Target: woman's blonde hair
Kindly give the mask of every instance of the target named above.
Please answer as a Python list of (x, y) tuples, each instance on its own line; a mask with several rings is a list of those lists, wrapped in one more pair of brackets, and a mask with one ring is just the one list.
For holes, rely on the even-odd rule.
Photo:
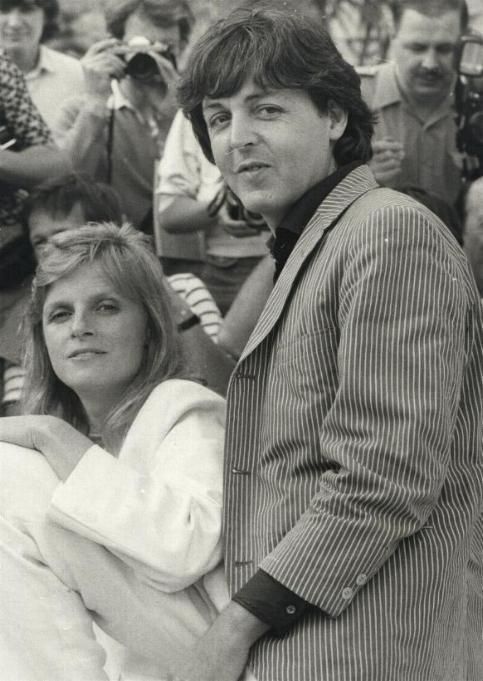
[(34, 280), (29, 311), (25, 319), (25, 355), (26, 381), (23, 393), (23, 412), (30, 414), (47, 414), (59, 416), (83, 432), (88, 432), (89, 428), (86, 414), (77, 395), (56, 376), (51, 365), (43, 333), (42, 312), (47, 293), (52, 284), (83, 265), (98, 264), (120, 294), (142, 305), (146, 313), (147, 323), (147, 336), (145, 352), (140, 369), (129, 386), (106, 418), (102, 434), (105, 444), (118, 447), (140, 408), (154, 387), (165, 379), (184, 376), (185, 365), (161, 266), (150, 246), (149, 238), (126, 223), (120, 227), (112, 223), (91, 223), (80, 228), (63, 232), (52, 237), (45, 249)]

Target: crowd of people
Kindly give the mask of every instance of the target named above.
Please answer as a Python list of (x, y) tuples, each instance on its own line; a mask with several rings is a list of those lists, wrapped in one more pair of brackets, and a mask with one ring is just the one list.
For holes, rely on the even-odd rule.
[(455, 97), (461, 36), (474, 36), (477, 76), (470, 82), (483, 109), (483, 11), (477, 2), (459, 0), (315, 1), (231, 0), (201, 36), (193, 40), (195, 17), (189, 0), (106, 0), (104, 7), (106, 35), (78, 58), (51, 48), (60, 14), (57, 0), (0, 0), (0, 677), (6, 681), (483, 681), (483, 175), (480, 149), (461, 148)]

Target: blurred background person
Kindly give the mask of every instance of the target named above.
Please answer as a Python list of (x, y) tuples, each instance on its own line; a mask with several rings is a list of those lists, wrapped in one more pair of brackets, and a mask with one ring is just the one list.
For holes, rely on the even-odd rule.
[(483, 298), (483, 176), (469, 184), (464, 193), (462, 201), (463, 205), (463, 243), (465, 252), (472, 268), (481, 297)]
[(390, 187), (416, 186), (451, 203), (455, 201), (461, 185), (462, 162), (456, 147), (456, 128), (454, 117), (455, 52), (461, 35), (467, 27), (467, 9), (463, 0), (399, 0), (392, 4), (395, 33), (389, 51), (390, 61), (381, 65), (360, 69), (363, 96), (370, 107), (378, 116), (373, 143), (374, 154), (370, 166), (379, 182)]
[[(153, 176), (155, 164), (162, 154), (165, 138), (176, 109), (177, 63), (189, 39), (194, 18), (187, 0), (112, 0), (105, 5), (106, 24), (111, 36), (91, 46), (81, 61), (85, 77), (86, 93), (63, 104), (55, 134), (60, 146), (68, 152), (76, 169), (90, 174), (97, 180), (111, 184), (119, 195), (125, 216), (136, 227), (152, 233)], [(135, 57), (141, 53), (141, 60)]]
[(18, 291), (18, 287), (28, 274), (32, 272), (34, 265), (29, 244), (23, 232), (21, 217), (25, 198), (32, 189), (47, 178), (59, 176), (69, 172), (70, 166), (68, 158), (55, 147), (47, 126), (30, 98), (23, 75), (4, 52), (0, 50), (0, 325), (12, 306), (16, 304), (17, 297), (22, 294)]
[(46, 46), (44, 42), (52, 38), (58, 29), (59, 3), (55, 0), (0, 0), (0, 45), (24, 74), (31, 97), (44, 119), (51, 128), (55, 127), (57, 117), (61, 106), (65, 100), (75, 95), (81, 95), (84, 88), (84, 80), (82, 68), (79, 60)]

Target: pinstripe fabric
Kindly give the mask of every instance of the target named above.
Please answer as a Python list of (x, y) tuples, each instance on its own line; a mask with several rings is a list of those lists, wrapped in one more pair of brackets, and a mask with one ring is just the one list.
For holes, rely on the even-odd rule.
[[(481, 545), (471, 538), (483, 499), (483, 465), (481, 443), (483, 341), (481, 308), (473, 278), (459, 246), (430, 212), (403, 195), (376, 186), (365, 165), (347, 176), (324, 201), (297, 243), (240, 360), (229, 387), (225, 483), (225, 522), (227, 575), (232, 594), (260, 567), (317, 607), (281, 639), (267, 637), (256, 645), (250, 659), (256, 678), (264, 681), (483, 681), (481, 629)], [(324, 230), (350, 205), (333, 230), (324, 237)]]

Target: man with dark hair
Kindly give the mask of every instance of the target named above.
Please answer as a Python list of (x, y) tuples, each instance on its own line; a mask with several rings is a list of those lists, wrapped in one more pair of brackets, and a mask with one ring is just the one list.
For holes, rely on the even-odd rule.
[(75, 95), (81, 94), (84, 88), (83, 72), (79, 60), (47, 47), (43, 43), (55, 35), (58, 25), (59, 3), (55, 0), (0, 0), (0, 45), (8, 54), (12, 60), (25, 75), (28, 89), (33, 101), (50, 127), (54, 127), (60, 107), (65, 100)]
[[(94, 44), (82, 59), (87, 93), (68, 101), (63, 108), (55, 133), (60, 146), (68, 151), (77, 170), (89, 173), (98, 181), (110, 183), (120, 196), (124, 213), (136, 227), (151, 231), (154, 168), (162, 153), (166, 136), (177, 107), (175, 93), (177, 77), (176, 63), (186, 46), (194, 20), (188, 0), (113, 0), (105, 5), (106, 23), (113, 36)], [(142, 55), (140, 59), (134, 62), (135, 54)]]
[(467, 26), (468, 16), (465, 0), (399, 0), (392, 4), (395, 31), (390, 48), (391, 61), (377, 66), (360, 69), (363, 97), (379, 118), (375, 128), (374, 157), (370, 165), (378, 181), (391, 187), (416, 186), (451, 203), (455, 202), (461, 183), (461, 161), (457, 152), (452, 90), (455, 82), (455, 52), (460, 36)]
[(225, 180), (247, 209), (261, 214), (274, 234), (275, 286), (231, 378), (228, 393), (224, 507), (225, 563), (231, 601), (174, 675), (185, 681), (237, 681), (247, 662), (257, 681), (457, 681), (483, 679), (481, 631), (467, 614), (470, 544), (483, 499), (483, 458), (481, 454), (483, 336), (480, 300), (466, 259), (447, 229), (430, 210), (405, 195), (377, 185), (368, 167), (373, 118), (361, 97), (358, 75), (340, 56), (324, 29), (284, 10), (239, 10), (210, 28), (194, 49), (180, 86), (180, 101), (208, 157), (216, 162)]

